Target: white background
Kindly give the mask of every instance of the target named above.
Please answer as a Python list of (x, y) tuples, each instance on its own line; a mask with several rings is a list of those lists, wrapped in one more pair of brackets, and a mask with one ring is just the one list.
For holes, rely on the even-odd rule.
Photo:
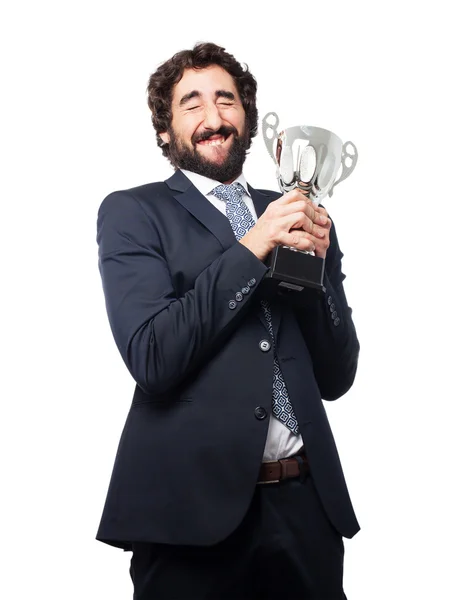
[[(257, 3), (92, 1), (60, 2), (4, 2), (0, 18), (1, 68), (2, 348), (1, 438), (1, 597), (7, 600), (41, 597), (52, 600), (132, 598), (132, 588), (128, 573), (130, 554), (94, 541), (116, 448), (135, 386), (117, 352), (108, 325), (97, 264), (96, 215), (101, 200), (111, 191), (167, 178), (172, 171), (156, 145), (145, 94), (148, 76), (167, 58), (199, 41), (215, 41), (248, 65), (258, 81), (259, 116), (274, 109), (285, 126), (303, 123), (324, 127), (357, 144), (360, 158), (356, 170), (325, 203), (336, 225), (343, 253), (347, 293), (362, 346), (357, 382), (345, 397), (327, 407), (362, 530), (346, 547), (345, 587), (349, 600), (449, 599), (447, 576), (447, 460), (446, 439), (448, 304), (446, 244), (447, 228), (447, 35), (441, 2), (277, 2)], [(258, 135), (244, 170), (252, 186), (277, 189), (273, 165)]]

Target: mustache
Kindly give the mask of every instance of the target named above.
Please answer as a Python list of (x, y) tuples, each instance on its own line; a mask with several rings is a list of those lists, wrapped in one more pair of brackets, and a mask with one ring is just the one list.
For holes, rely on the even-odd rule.
[(212, 136), (219, 135), (226, 138), (233, 133), (235, 137), (239, 137), (237, 131), (234, 127), (228, 126), (221, 126), (218, 130), (213, 132), (209, 131), (208, 132), (204, 132), (193, 137), (192, 140), (193, 143), (197, 143), (203, 141), (209, 140)]

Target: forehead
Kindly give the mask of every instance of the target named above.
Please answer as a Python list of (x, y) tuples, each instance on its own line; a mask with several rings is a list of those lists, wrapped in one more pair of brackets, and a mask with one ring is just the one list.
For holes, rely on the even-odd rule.
[(178, 103), (183, 96), (193, 91), (197, 91), (204, 96), (211, 95), (215, 95), (216, 90), (224, 90), (232, 92), (238, 98), (238, 92), (232, 77), (227, 71), (217, 65), (213, 65), (203, 69), (185, 69), (182, 78), (175, 86), (173, 92), (173, 104)]

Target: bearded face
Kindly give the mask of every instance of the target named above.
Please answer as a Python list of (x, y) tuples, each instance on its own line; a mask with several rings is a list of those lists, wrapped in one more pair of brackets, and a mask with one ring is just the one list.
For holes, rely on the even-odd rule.
[(169, 145), (170, 160), (175, 167), (189, 170), (224, 183), (230, 182), (241, 173), (246, 154), (250, 144), (250, 133), (244, 110), (232, 76), (217, 64), (203, 69), (186, 69), (181, 80), (174, 86), (172, 105), (172, 123), (168, 130), (160, 134), (163, 141)]
[[(222, 126), (216, 131), (206, 131), (192, 139), (190, 144), (186, 144), (176, 133), (171, 126), (169, 130), (170, 134), (169, 152), (172, 164), (177, 168), (188, 170), (223, 183), (232, 181), (241, 174), (249, 143), (249, 128), (245, 127), (244, 136), (239, 136), (234, 127)], [(209, 144), (211, 153), (206, 155), (199, 147)], [(228, 141), (230, 140), (229, 146), (225, 151), (217, 149)]]

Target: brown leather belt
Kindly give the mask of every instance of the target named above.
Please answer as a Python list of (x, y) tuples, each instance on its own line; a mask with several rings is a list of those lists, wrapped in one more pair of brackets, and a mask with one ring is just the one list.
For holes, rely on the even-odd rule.
[(302, 456), (299, 460), (293, 457), (262, 463), (259, 474), (258, 483), (275, 483), (288, 478), (293, 478), (307, 475), (309, 472), (309, 465), (306, 457)]

